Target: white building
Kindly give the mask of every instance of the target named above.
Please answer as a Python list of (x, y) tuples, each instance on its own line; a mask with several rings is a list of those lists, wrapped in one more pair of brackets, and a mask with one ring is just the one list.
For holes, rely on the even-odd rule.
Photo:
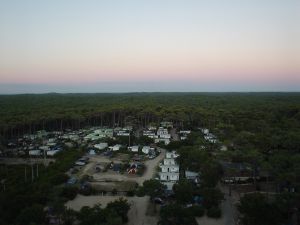
[(117, 144), (113, 146), (110, 146), (109, 148), (110, 150), (115, 151), (119, 151), (122, 146), (123, 145)]
[(181, 140), (186, 140), (188, 136), (191, 132), (190, 130), (181, 130), (179, 131), (180, 139)]
[(189, 130), (180, 130), (179, 133), (183, 135), (187, 135), (191, 133), (191, 131)]
[(116, 135), (119, 136), (130, 136), (130, 131), (128, 130), (121, 130), (117, 132)]
[(154, 141), (154, 143), (160, 143), (161, 142), (165, 144), (166, 145), (168, 145), (170, 143), (170, 139), (168, 138), (156, 138)]
[(30, 156), (40, 156), (42, 154), (41, 150), (30, 150), (29, 153)]
[(142, 151), (144, 154), (149, 154), (150, 148), (150, 146), (143, 146)]
[(50, 149), (50, 147), (48, 146), (40, 146), (39, 149), (45, 151), (51, 150)]
[(108, 147), (108, 143), (98, 143), (100, 144), (95, 144), (94, 147), (99, 150), (102, 150)]
[(146, 136), (153, 139), (158, 137), (155, 132), (156, 131), (150, 130), (144, 130), (143, 132), (143, 136)]
[(59, 150), (49, 150), (51, 151), (47, 151), (46, 155), (47, 153), (47, 156), (53, 156), (57, 154), (57, 153), (61, 151)]
[(160, 123), (161, 128), (162, 127), (169, 128), (173, 128), (173, 122), (165, 121), (164, 121)]
[(168, 190), (172, 190), (173, 186), (179, 179), (179, 166), (176, 161), (176, 159), (178, 156), (175, 151), (171, 152), (167, 152), (162, 164), (160, 165), (161, 171), (159, 174), (161, 182), (166, 185)]
[(131, 146), (127, 148), (129, 149), (127, 150), (134, 152), (138, 152), (139, 150), (139, 146)]
[(209, 134), (209, 129), (205, 128), (200, 128), (201, 132), (204, 134)]
[(169, 135), (168, 129), (166, 129), (162, 127), (160, 127), (157, 131), (157, 135), (160, 137), (165, 137), (163, 136)]

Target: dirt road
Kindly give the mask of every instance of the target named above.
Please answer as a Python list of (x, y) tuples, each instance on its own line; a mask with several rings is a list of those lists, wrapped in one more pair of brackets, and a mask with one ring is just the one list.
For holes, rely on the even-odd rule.
[(219, 185), (220, 188), (224, 195), (225, 200), (221, 203), (222, 217), (218, 219), (209, 218), (206, 216), (200, 218), (196, 218), (198, 224), (201, 225), (203, 224), (208, 225), (232, 225), (237, 224), (238, 217), (237, 212), (235, 205), (238, 201), (238, 198), (235, 193), (232, 192), (232, 196), (228, 196), (228, 187), (227, 187), (223, 185)]
[(165, 156), (166, 149), (159, 148), (157, 149), (161, 151), (160, 155), (155, 158), (151, 160), (149, 160), (145, 162), (146, 170), (143, 176), (141, 177), (136, 178), (136, 182), (141, 185), (145, 180), (147, 180), (151, 179), (155, 175), (156, 169), (159, 164), (159, 163)]

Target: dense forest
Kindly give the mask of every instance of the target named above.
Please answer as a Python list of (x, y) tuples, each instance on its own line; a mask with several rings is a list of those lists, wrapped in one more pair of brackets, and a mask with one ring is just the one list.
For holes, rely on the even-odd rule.
[(40, 129), (55, 130), (70, 128), (76, 129), (81, 127), (94, 125), (101, 126), (122, 126), (128, 123), (141, 126), (145, 126), (152, 122), (156, 123), (162, 120), (170, 120), (179, 126), (204, 126), (210, 128), (219, 128), (225, 131), (241, 131), (245, 130), (249, 131), (269, 133), (273, 127), (282, 131), (287, 130), (296, 132), (299, 127), (300, 111), (300, 94), (296, 93), (150, 93), (129, 93), (127, 94), (77, 94), (5, 95), (0, 96), (0, 131), (2, 136), (9, 137), (21, 135), (25, 133), (30, 133)]

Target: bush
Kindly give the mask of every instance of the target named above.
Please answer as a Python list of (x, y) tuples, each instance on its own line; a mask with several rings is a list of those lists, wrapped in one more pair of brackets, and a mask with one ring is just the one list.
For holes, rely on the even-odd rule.
[(133, 190), (129, 190), (131, 191), (128, 191), (126, 195), (131, 197), (135, 195), (135, 191)]
[(117, 189), (114, 188), (112, 191), (112, 195), (117, 195), (118, 192)]
[(69, 200), (73, 200), (76, 196), (78, 192), (78, 188), (74, 186), (68, 186), (63, 188), (61, 193), (60, 196), (65, 198)]
[(69, 176), (64, 173), (60, 172), (62, 173), (53, 174), (49, 179), (49, 182), (53, 185), (58, 185), (65, 182), (69, 179)]
[(204, 215), (205, 211), (205, 210), (202, 206), (196, 205), (191, 207), (190, 206), (190, 210), (193, 216), (198, 217), (202, 217)]
[(207, 212), (207, 216), (213, 218), (220, 218), (221, 216), (221, 209), (218, 207), (212, 207), (208, 209)]
[(18, 216), (17, 219), (17, 224), (20, 224), (25, 225), (34, 223), (38, 224), (42, 224), (44, 222), (45, 214), (43, 208), (43, 206), (38, 204), (35, 204), (30, 207), (24, 208)]
[(143, 187), (139, 187), (136, 192), (136, 195), (139, 197), (144, 197), (146, 195), (145, 191)]
[(83, 195), (88, 196), (95, 193), (95, 189), (94, 191), (91, 186), (85, 186), (81, 188), (80, 187), (79, 193)]

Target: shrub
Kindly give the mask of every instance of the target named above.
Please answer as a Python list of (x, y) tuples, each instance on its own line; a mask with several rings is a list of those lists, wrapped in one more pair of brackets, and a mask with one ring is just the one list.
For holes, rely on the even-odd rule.
[(76, 196), (78, 192), (78, 188), (74, 186), (68, 186), (63, 188), (61, 193), (60, 196), (65, 198), (69, 200), (73, 200)]
[(135, 191), (134, 190), (130, 190), (127, 192), (127, 196), (131, 196), (131, 197), (135, 195)]
[(221, 216), (221, 209), (218, 207), (214, 207), (216, 206), (209, 208), (207, 211), (207, 216), (213, 218), (220, 218)]
[(139, 187), (136, 192), (136, 195), (139, 197), (144, 197), (146, 195), (145, 191), (143, 187)]
[(193, 215), (193, 216), (198, 217), (202, 217), (204, 215), (205, 211), (205, 210), (202, 206), (196, 205), (191, 207), (190, 206), (190, 210)]

